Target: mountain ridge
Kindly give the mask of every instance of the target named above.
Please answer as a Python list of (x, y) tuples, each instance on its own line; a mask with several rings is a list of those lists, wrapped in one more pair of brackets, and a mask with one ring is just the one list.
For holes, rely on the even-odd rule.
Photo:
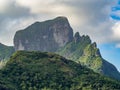
[[(98, 73), (100, 73), (113, 78), (118, 79), (120, 80), (120, 73), (113, 64), (109, 63), (109, 62), (102, 58), (99, 48), (97, 48), (97, 45), (94, 41), (92, 44), (90, 37), (88, 36), (84, 36), (86, 35), (81, 36), (80, 37), (79, 32), (76, 32), (75, 36), (74, 34), (74, 40), (63, 47), (59, 50), (58, 51), (57, 53), (60, 55), (61, 55), (67, 58), (82, 64), (83, 65), (87, 66), (87, 67), (92, 69), (93, 70)], [(80, 38), (78, 38), (76, 40), (76, 36)]]
[[(14, 46), (17, 52), (17, 50), (38, 51), (55, 52), (61, 55), (68, 59), (70, 59), (76, 61), (81, 64), (84, 65), (98, 73), (100, 73), (120, 80), (120, 74), (116, 68), (116, 67), (109, 63), (105, 60), (102, 57), (96, 43), (93, 43), (88, 35), (84, 35), (80, 36), (79, 32), (76, 32), (74, 36), (73, 35), (73, 30), (70, 25), (68, 19), (65, 17), (57, 17), (57, 18), (50, 20), (49, 20), (42, 22), (36, 22), (28, 27), (21, 31), (17, 31), (14, 38)], [(110, 71), (109, 67), (114, 71), (112, 72)], [(104, 67), (106, 66), (105, 65), (110, 66), (108, 67)], [(115, 72), (115, 76), (114, 74)]]

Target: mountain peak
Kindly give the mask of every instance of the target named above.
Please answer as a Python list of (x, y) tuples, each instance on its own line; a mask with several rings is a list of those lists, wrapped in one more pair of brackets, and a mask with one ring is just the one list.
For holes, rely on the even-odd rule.
[[(84, 65), (98, 73), (105, 72), (109, 71), (107, 72), (109, 73), (101, 73), (103, 74), (115, 78), (116, 75), (119, 76), (120, 76), (119, 72), (113, 67), (115, 71), (113, 71), (117, 74), (114, 75), (112, 74), (113, 72), (111, 72), (109, 67), (106, 69), (104, 69), (103, 59), (98, 48), (96, 43), (92, 43), (92, 42), (89, 36), (87, 35), (80, 36), (78, 31), (75, 34), (73, 38), (73, 30), (70, 25), (68, 19), (65, 17), (61, 16), (59, 17), (54, 18), (56, 19), (49, 20), (42, 22), (37, 22), (33, 24), (25, 29), (21, 31), (17, 31), (14, 37), (14, 45), (16, 50), (36, 51), (49, 52), (56, 52), (60, 54), (60, 55), (77, 62), (79, 62)], [(108, 66), (112, 67), (112, 65), (110, 65)], [(120, 79), (120, 77), (119, 77), (116, 79)]]
[(79, 42), (81, 38), (79, 32), (76, 32), (74, 36), (74, 39), (75, 43)]
[(67, 17), (63, 16), (59, 16), (54, 19), (61, 19), (68, 20)]
[(86, 42), (87, 44), (91, 44), (92, 41), (91, 40), (89, 36), (87, 35), (82, 35), (81, 40), (81, 42)]
[(97, 48), (97, 46), (96, 42), (94, 42), (92, 43), (93, 47)]
[(32, 51), (30, 50), (45, 51), (54, 52), (59, 48), (63, 46), (67, 43), (73, 40), (73, 31), (66, 17), (57, 17), (57, 18), (50, 20), (49, 20), (42, 22), (37, 22), (33, 24), (25, 29), (21, 31), (17, 31), (14, 38), (14, 45), (16, 50), (25, 50)]

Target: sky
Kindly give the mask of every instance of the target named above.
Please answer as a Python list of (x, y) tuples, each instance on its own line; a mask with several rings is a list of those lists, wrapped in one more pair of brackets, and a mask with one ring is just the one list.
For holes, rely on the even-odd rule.
[(119, 59), (120, 53), (120, 0), (46, 0), (48, 1), (38, 0), (0, 0), (0, 42), (6, 45), (13, 45), (13, 38), (15, 34), (16, 31), (23, 29), (30, 25), (36, 21), (42, 21), (55, 18), (55, 17), (59, 16), (63, 16), (67, 17), (75, 33), (76, 31), (80, 32), (80, 36), (81, 35), (85, 34), (90, 36), (93, 42), (97, 42), (99, 48), (104, 59), (105, 59), (115, 65), (120, 72), (120, 57)]

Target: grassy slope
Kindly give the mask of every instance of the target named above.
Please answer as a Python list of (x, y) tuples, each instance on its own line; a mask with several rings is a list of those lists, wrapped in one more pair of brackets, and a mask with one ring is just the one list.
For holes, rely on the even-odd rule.
[(7, 63), (5, 67), (0, 71), (0, 89), (5, 90), (46, 90), (46, 89), (49, 90), (94, 90), (98, 89), (103, 90), (116, 90), (120, 89), (120, 82), (102, 76), (85, 67), (80, 65), (80, 64), (74, 62), (66, 59), (58, 55), (51, 53), (32, 52), (20, 51), (19, 51), (15, 53)]

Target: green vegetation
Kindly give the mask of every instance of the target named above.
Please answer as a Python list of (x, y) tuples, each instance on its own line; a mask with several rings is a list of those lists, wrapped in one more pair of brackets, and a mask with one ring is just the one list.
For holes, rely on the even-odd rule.
[(19, 52), (14, 53), (10, 59), (7, 63), (6, 66), (1, 69), (0, 74), (0, 90), (119, 90), (120, 88), (120, 82), (108, 78), (101, 75), (97, 73), (95, 73), (91, 70), (77, 63), (66, 59), (56, 54), (44, 52), (45, 53), (37, 52), (17, 51)]
[(85, 65), (90, 68), (97, 72), (103, 71), (101, 70), (102, 64), (102, 57), (100, 55), (99, 50), (100, 49), (96, 48), (96, 44), (94, 43), (92, 44), (90, 44), (84, 49), (83, 54), (78, 60), (80, 61), (82, 65)]
[(14, 52), (14, 47), (10, 46), (6, 46), (0, 43), (0, 60), (4, 60), (9, 59), (9, 58), (15, 51)]
[(111, 64), (102, 58), (102, 57), (98, 48), (97, 47), (96, 43), (91, 43), (91, 41), (89, 37), (90, 36), (80, 36), (78, 32), (77, 32), (74, 37), (74, 40), (71, 42), (67, 43), (67, 45), (66, 45), (57, 51), (56, 53), (61, 55), (62, 56), (67, 57), (65, 58), (78, 62), (76, 63), (80, 63), (82, 65), (86, 66), (91, 69), (98, 73), (114, 78), (120, 80), (120, 74), (117, 70), (116, 67)]
[(5, 65), (7, 61), (8, 59), (9, 61), (10, 56), (15, 52), (14, 47), (10, 46), (7, 46), (0, 43), (0, 70), (4, 65), (5, 67)]
[(74, 40), (63, 47), (56, 52), (57, 54), (61, 54), (60, 55), (72, 60), (77, 61), (78, 61), (78, 59), (83, 55), (83, 51), (90, 43), (91, 45), (91, 41), (89, 37), (90, 36), (82, 36), (80, 40), (81, 41), (75, 42), (75, 40)]

